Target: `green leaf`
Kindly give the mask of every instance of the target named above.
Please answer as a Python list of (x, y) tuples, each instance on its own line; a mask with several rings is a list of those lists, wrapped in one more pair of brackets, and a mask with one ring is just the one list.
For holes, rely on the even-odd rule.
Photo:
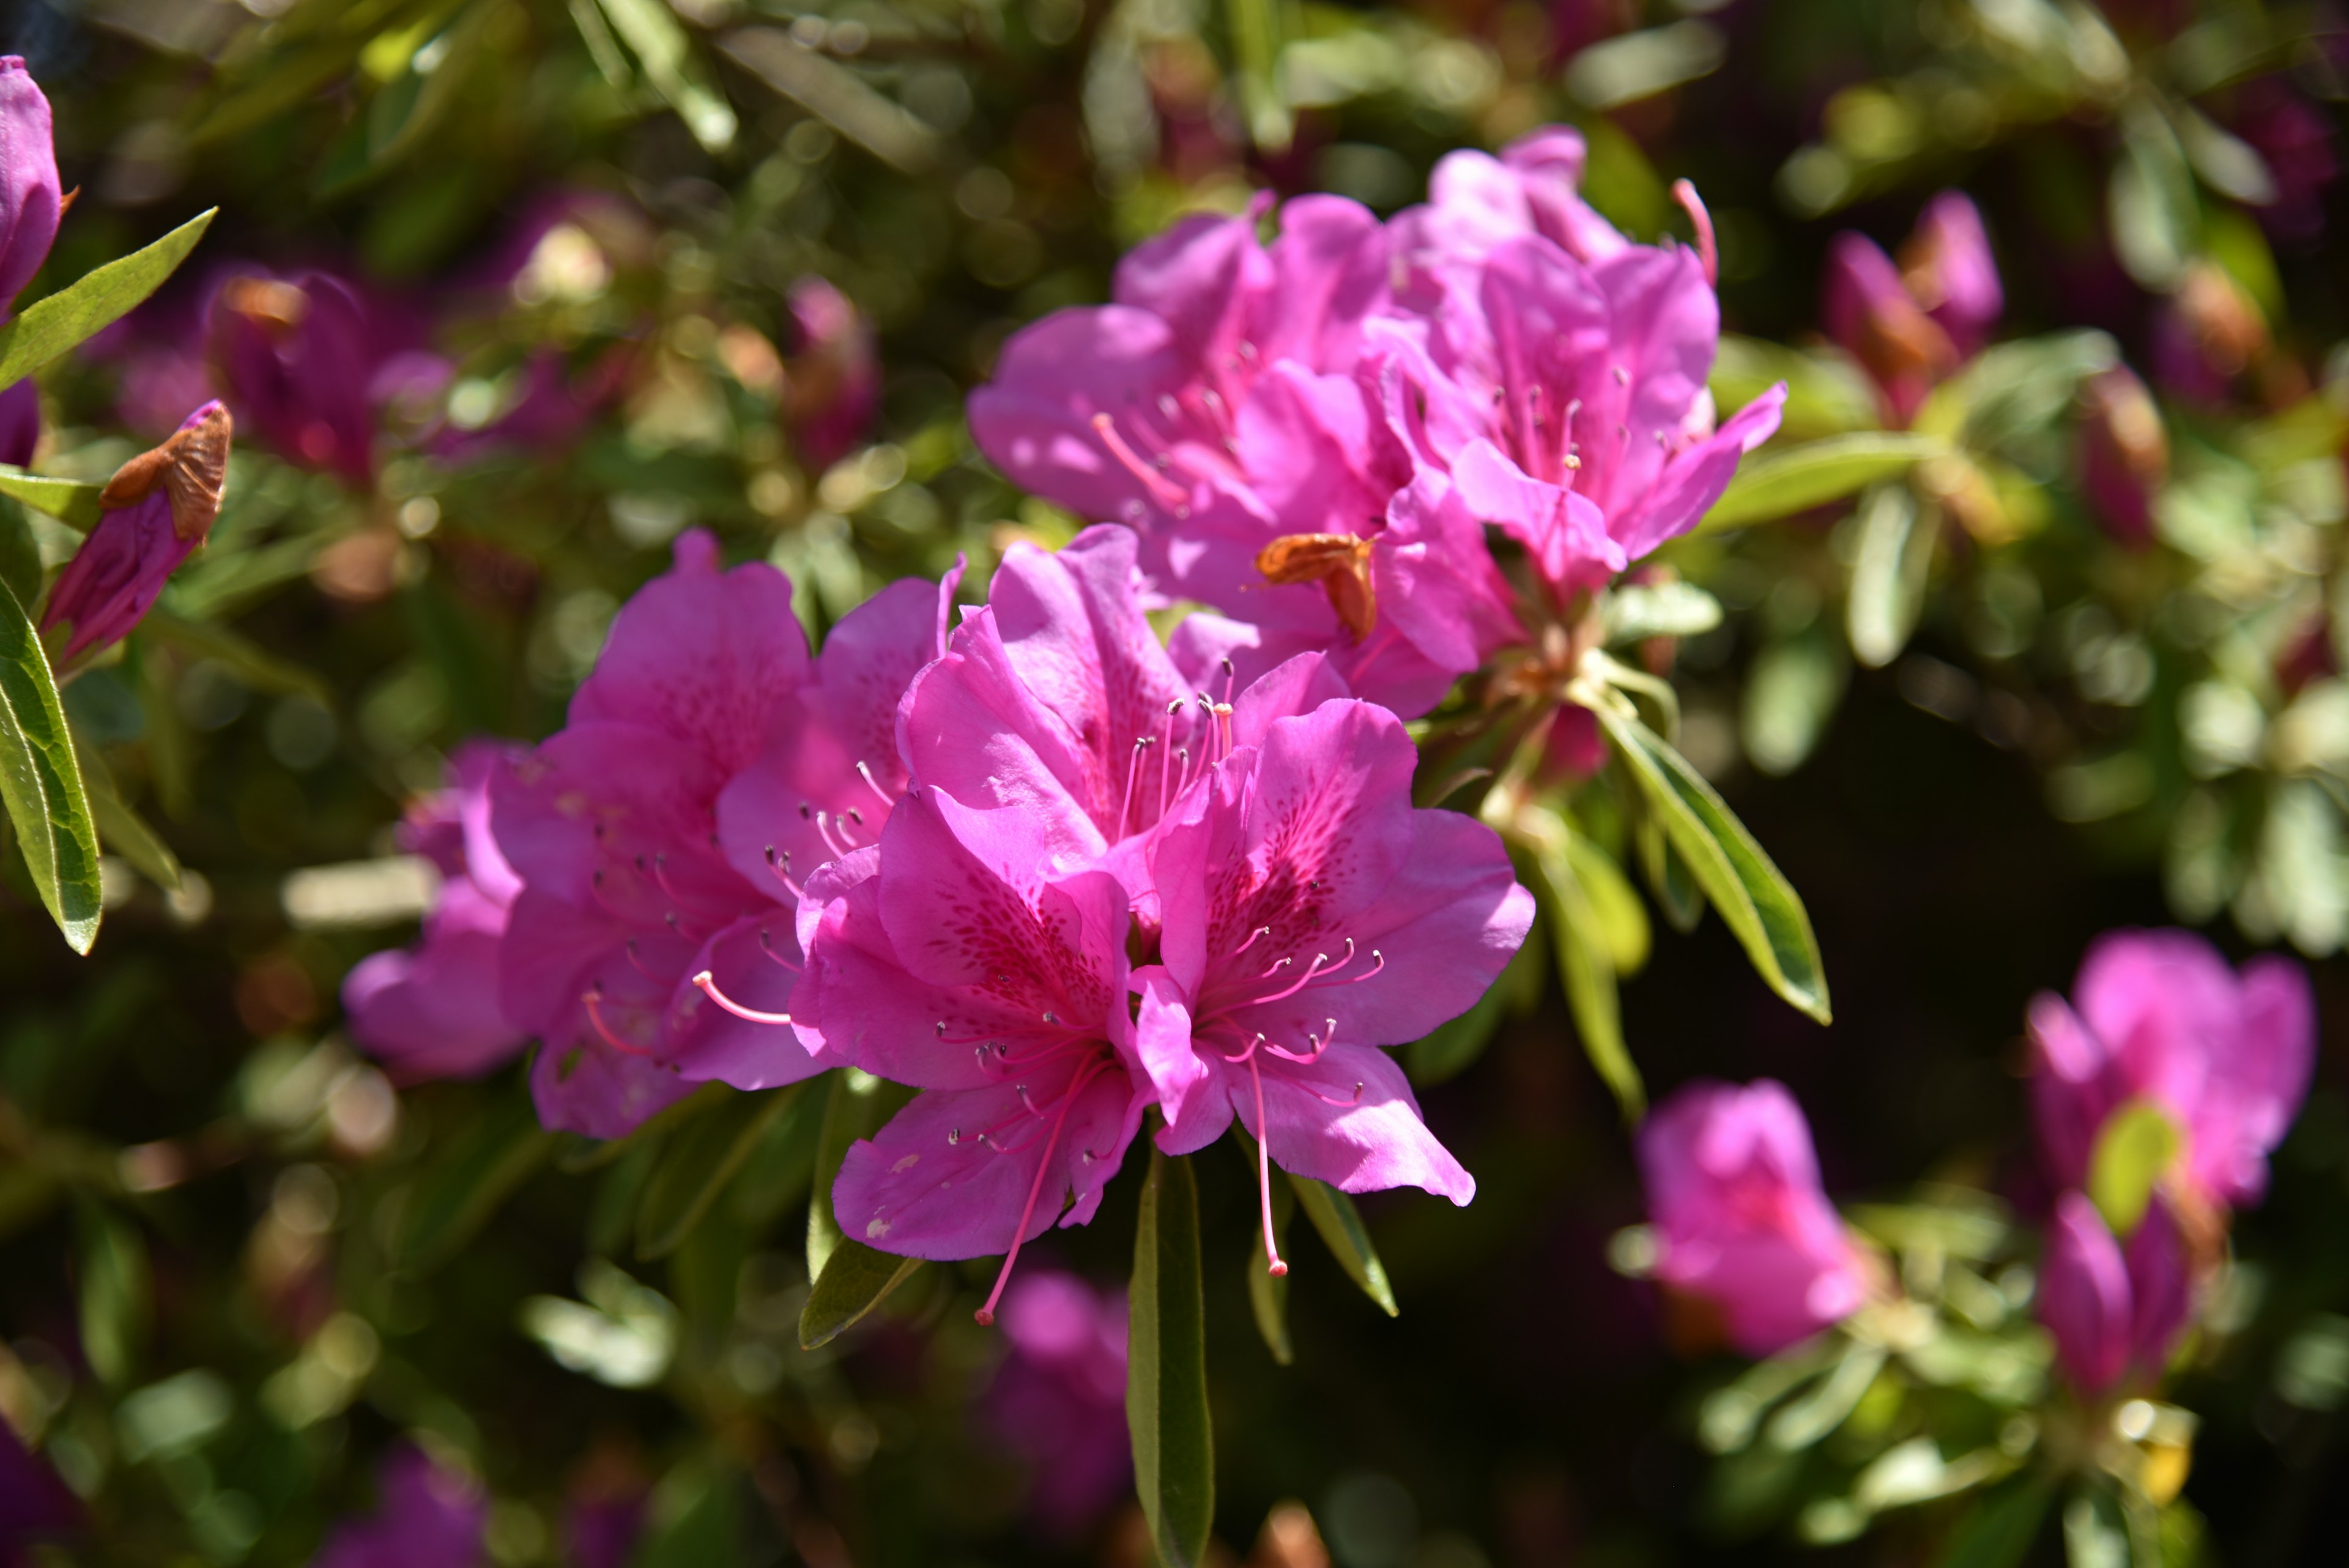
[(101, 913), (97, 834), (54, 677), (36, 632), (14, 594), (0, 591), (0, 800), (16, 828), (24, 863), (42, 902), (76, 953), (88, 954), (98, 934)]
[(1612, 941), (1573, 867), (1569, 846), (1574, 835), (1562, 816), (1539, 805), (1521, 806), (1517, 820), (1533, 851), (1534, 865), (1545, 893), (1557, 961), (1577, 1030), (1591, 1064), (1614, 1095), (1627, 1120), (1635, 1122), (1644, 1108), (1644, 1088), (1622, 1034)]
[(696, 1227), (770, 1129), (804, 1089), (804, 1083), (757, 1093), (734, 1093), (664, 1145), (636, 1207), (636, 1244), (638, 1257), (654, 1260), (673, 1251)]
[(2162, 1108), (2148, 1099), (2132, 1099), (2106, 1118), (2093, 1152), (2087, 1184), (2087, 1194), (2116, 1237), (2127, 1240), (2141, 1223), (2157, 1186), (2178, 1156), (2184, 1141), (2181, 1130)]
[(1261, 150), (1276, 152), (1287, 150), (1294, 134), (1293, 119), (1278, 81), (1278, 62), (1288, 29), (1281, 0), (1227, 0), (1227, 18), (1241, 104), (1252, 141)]
[(2107, 224), (2117, 256), (2133, 279), (2148, 290), (2164, 294), (2178, 286), (2189, 260), (2199, 248), (2199, 205), (2184, 151), (2167, 119), (2142, 98), (2123, 112), (2122, 155), (2114, 164), (2107, 192)]
[(2064, 1513), (2063, 1527), (2068, 1568), (2131, 1568), (2132, 1557), (2129, 1535), (2118, 1505), (2109, 1495), (2083, 1487), (2073, 1494)]
[(714, 154), (723, 152), (732, 141), (738, 126), (735, 113), (709, 82), (708, 73), (692, 51), (691, 42), (673, 13), (662, 0), (600, 0), (613, 32), (635, 53), (647, 80), (673, 108), (705, 151)]
[(1621, 867), (1587, 833), (1574, 830), (1567, 840), (1567, 860), (1588, 899), (1604, 933), (1608, 951), (1618, 975), (1628, 976), (1643, 968), (1651, 949), (1652, 936), (1646, 910)]
[(0, 502), (0, 586), (14, 596), (21, 606), (37, 603), (42, 591), (45, 573), (38, 545), (22, 506)]
[(472, 1126), (450, 1143), (440, 1158), (420, 1177), (409, 1196), (399, 1256), (404, 1266), (419, 1272), (430, 1271), (463, 1249), (554, 1147), (554, 1137), (541, 1127), (527, 1090), (518, 1085), (504, 1091)]
[(1702, 918), (1704, 898), (1685, 858), (1674, 849), (1656, 813), (1642, 812), (1634, 826), (1634, 839), (1645, 880), (1667, 923), (1682, 936), (1692, 932)]
[(1206, 1386), (1204, 1301), (1195, 1179), (1186, 1160), (1166, 1157), (1154, 1146), (1141, 1198), (1130, 1296), (1128, 1417), (1136, 1485), (1153, 1544), (1164, 1568), (1197, 1568), (1206, 1559), (1214, 1521), (1213, 1436)]
[(1883, 1347), (1853, 1344), (1832, 1373), (1815, 1387), (1778, 1410), (1765, 1428), (1766, 1441), (1784, 1453), (1802, 1450), (1822, 1440), (1848, 1418), (1889, 1358)]
[(33, 474), (9, 465), (0, 464), (0, 493), (86, 534), (97, 524), (102, 514), (98, 499), (103, 491), (102, 485)]
[(129, 1219), (93, 1200), (85, 1200), (78, 1208), (78, 1287), (82, 1350), (92, 1370), (109, 1386), (120, 1386), (134, 1375), (151, 1325), (152, 1311), (147, 1249), (138, 1228)]
[(921, 1266), (922, 1260), (881, 1252), (855, 1240), (843, 1238), (835, 1247), (810, 1293), (800, 1321), (800, 1340), (804, 1350), (824, 1345), (869, 1314)]
[(2118, 345), (2105, 332), (2089, 329), (2051, 335), (1992, 346), (1934, 391), (1911, 423), (1914, 432), (1962, 442), (1978, 454), (2001, 449), (2015, 440), (2045, 433), (2070, 409), (2082, 381), (2118, 363)]
[(1798, 349), (1733, 334), (1723, 334), (1708, 384), (1724, 417), (1751, 402), (1776, 383), (1785, 382), (1788, 389), (1778, 432), (1782, 439), (1798, 442), (1878, 426), (1878, 399), (1871, 384), (1854, 361), (1837, 352)]
[(1947, 452), (1949, 445), (1939, 439), (1903, 432), (1859, 431), (1765, 451), (1744, 460), (1724, 493), (1699, 524), (1698, 532), (1713, 532), (1780, 519), (1853, 494), (1868, 485), (1906, 472), (1914, 463)]
[(1602, 605), (1606, 639), (1610, 644), (1642, 640), (1653, 637), (1693, 637), (1720, 626), (1723, 612), (1718, 599), (1692, 583), (1676, 580), (1649, 585), (1621, 584), (1608, 591)]
[(1832, 1019), (1826, 980), (1808, 916), (1793, 888), (1706, 781), (1643, 725), (1609, 708), (1596, 710), (1615, 747), (1652, 806), (1671, 846), (1684, 857), (1694, 878), (1738, 939), (1762, 978), (1787, 1002), (1824, 1024)]
[(1385, 1270), (1350, 1196), (1322, 1182), (1288, 1173), (1301, 1208), (1347, 1274), (1390, 1317), (1399, 1316), (1399, 1308)]
[(334, 707), (334, 693), (326, 681), (313, 671), (274, 655), (240, 633), (216, 622), (193, 619), (160, 608), (150, 611), (141, 623), (140, 631), (194, 657), (215, 660), (254, 691), (311, 697), (324, 706)]
[(83, 758), (85, 784), (96, 828), (103, 846), (120, 855), (156, 885), (171, 891), (180, 888), (182, 870), (172, 851), (150, 825), (122, 801), (101, 759), (91, 755)]
[(1904, 649), (1919, 621), (1939, 537), (1940, 518), (1938, 508), (1920, 508), (1913, 492), (1905, 485), (1883, 484), (1863, 495), (1856, 518), (1857, 542), (1847, 606), (1847, 635), (1855, 656), (1868, 668), (1882, 668)]
[(7, 385), (40, 370), (144, 301), (178, 268), (208, 228), (215, 210), (206, 211), (143, 249), (103, 265), (36, 304), (0, 328), (0, 386)]
[(1782, 776), (1795, 771), (1816, 748), (1840, 702), (1848, 681), (1849, 663), (1837, 641), (1821, 623), (1816, 622), (1797, 634), (1772, 639), (1759, 652), (1750, 669), (1741, 707), (1741, 735), (1748, 758), (1764, 774)]
[[(1294, 1348), (1287, 1320), (1288, 1284), (1287, 1275), (1274, 1276), (1270, 1271), (1263, 1217), (1259, 1210), (1257, 1233), (1247, 1257), (1247, 1278), (1251, 1311), (1258, 1331), (1276, 1364), (1287, 1367), (1294, 1363)], [(1271, 1210), (1270, 1247), (1285, 1255), (1286, 1239), (1296, 1207), (1292, 1190), (1286, 1184), (1271, 1184), (1266, 1189)], [(1257, 1143), (1237, 1126), (1234, 1129), (1237, 1143), (1247, 1162), (1251, 1183), (1260, 1177)]]
[(843, 1069), (826, 1075), (823, 1120), (816, 1147), (808, 1216), (806, 1253), (810, 1279), (821, 1279), (832, 1253), (843, 1238), (833, 1208), (833, 1188), (850, 1146), (874, 1130), (880, 1081), (854, 1069)]

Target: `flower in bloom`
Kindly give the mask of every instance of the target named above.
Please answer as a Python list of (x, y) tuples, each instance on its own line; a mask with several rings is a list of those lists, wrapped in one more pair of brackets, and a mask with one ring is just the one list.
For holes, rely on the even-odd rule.
[(1236, 1117), (1258, 1142), (1260, 1194), (1269, 1215), (1268, 1164), (1355, 1192), (1412, 1184), (1466, 1204), (1475, 1183), (1426, 1128), (1403, 1073), (1379, 1046), (1408, 1043), (1475, 1004), (1524, 940), (1534, 912), (1495, 833), (1469, 816), (1411, 805), (1415, 749), (1392, 713), (1358, 701), (1337, 701), (1264, 726), (1261, 741), (1234, 747), (1154, 837), (1149, 866), (1161, 912), (1160, 962), (1139, 970), (1138, 1046), (1166, 1123), (1157, 1140), (1169, 1154), (1190, 1153), (1218, 1138)]
[(233, 430), (229, 412), (217, 400), (197, 409), (164, 443), (123, 465), (101, 492), (102, 516), (53, 585), (41, 623), (43, 634), (55, 632), (63, 644), (55, 656), (61, 666), (72, 664), (126, 636), (152, 607), (166, 580), (204, 540), (218, 514)]
[(373, 476), (378, 407), (417, 381), (445, 378), (446, 365), (415, 350), (419, 334), (398, 308), (351, 281), (316, 270), (285, 276), (243, 268), (218, 284), (206, 312), (206, 345), (216, 376), (253, 434), (285, 461), (365, 485)]
[(478, 1484), (470, 1477), (439, 1464), (419, 1449), (402, 1444), (378, 1468), (378, 1504), (373, 1514), (338, 1523), (312, 1560), (310, 1568), (416, 1568), (428, 1563), (438, 1568), (475, 1568), (486, 1560), (485, 1539), (491, 1509)]
[(1692, 1082), (1656, 1107), (1640, 1130), (1637, 1153), (1661, 1251), (1655, 1276), (1669, 1286), (1705, 1298), (1722, 1310), (1731, 1341), (1748, 1354), (1767, 1355), (1844, 1318), (1863, 1304), (1870, 1291), (1865, 1262), (1822, 1191), (1809, 1129), (1797, 1104), (1783, 1085), (1762, 1079), (1744, 1087), (1715, 1082)]
[(2125, 1245), (2116, 1239), (2087, 1196), (2073, 1189), (2059, 1197), (2052, 1219), (2038, 1284), (2038, 1313), (2054, 1340), (2059, 1362), (2076, 1387), (2092, 1397), (2105, 1394), (2133, 1369), (2147, 1377), (2158, 1376), (2189, 1314), (2192, 1290), (2186, 1245), (2175, 1218), (2158, 1199), (2150, 1206)]
[(1944, 192), (1928, 204), (1897, 266), (1873, 241), (1857, 233), (1840, 233), (1831, 244), (1823, 286), (1822, 322), (1828, 337), (1857, 358), (1874, 379), (1893, 419), (1904, 423), (1913, 417), (1934, 385), (1979, 350), (2002, 308), (2002, 291), (1978, 212), (1962, 192)]
[(33, 1542), (62, 1536), (78, 1529), (83, 1521), (83, 1509), (47, 1463), (26, 1449), (8, 1421), (0, 1418), (0, 1568), (19, 1568), (35, 1561), (26, 1549)]
[[(19, 56), (0, 57), (0, 321), (47, 259), (64, 208), (55, 158), (50, 104)], [(20, 466), (30, 463), (40, 433), (37, 389), (28, 378), (0, 389), (0, 461)]]
[(1065, 1542), (1082, 1533), (1131, 1492), (1131, 1460), (1125, 1417), (1127, 1308), (1123, 1292), (1097, 1290), (1079, 1275), (1041, 1267), (1028, 1272), (1006, 1289), (999, 1315), (1008, 1352), (983, 1395), (978, 1415), (987, 1431), (1023, 1459), (1031, 1472), (1027, 1512), (1044, 1535)]
[(816, 661), (792, 611), (790, 581), (762, 562), (720, 572), (714, 538), (697, 529), (678, 537), (672, 571), (646, 587), (619, 612), (596, 668), (573, 698), (564, 728), (492, 778), (492, 825), (499, 846), (522, 881), (503, 940), (500, 1006), (509, 1021), (543, 1042), (532, 1078), (543, 1121), (595, 1137), (616, 1137), (702, 1079), (753, 1090), (795, 1081), (818, 1069), (787, 1030), (768, 1026), (788, 1005), (800, 962), (791, 912), (803, 875), (877, 833), (904, 782), (887, 742), (889, 717), (908, 678), (936, 652), (945, 587), (907, 579), (846, 616)]
[(2276, 956), (2254, 959), (2237, 973), (2205, 940), (2183, 930), (2123, 930), (2099, 938), (2084, 961), (2070, 1002), (2045, 992), (2033, 1002), (2029, 1022), (2037, 1056), (2032, 1091), (2034, 1116), (2047, 1169), (2061, 1187), (2083, 1186), (2106, 1118), (2131, 1102), (2149, 1103), (2166, 1114), (2184, 1136), (2174, 1179), (2189, 1197), (2230, 1207), (2257, 1202), (2265, 1191), (2268, 1153), (2282, 1140), (2308, 1089), (2315, 1052), (2313, 999), (2303, 970)]
[(2081, 483), (2096, 514), (2110, 535), (2126, 545), (2140, 548), (2151, 543), (2153, 535), (2152, 503), (2168, 477), (2170, 457), (2167, 431), (2159, 410), (2143, 382), (2127, 366), (2116, 364), (2085, 382), (2080, 431)]
[(400, 846), (434, 863), (442, 882), (415, 947), (375, 953), (351, 970), (342, 992), (353, 1037), (404, 1082), (480, 1075), (514, 1054), (527, 1036), (507, 1021), (499, 1002), (499, 961), (509, 910), (522, 886), (491, 832), (490, 783), (497, 767), (519, 755), (519, 748), (473, 741), (450, 759), (450, 786), (417, 803), (399, 829)]
[(792, 284), (787, 301), (792, 327), (793, 349), (788, 366), (783, 413), (803, 466), (815, 472), (830, 467), (867, 436), (879, 404), (880, 368), (870, 325), (834, 285), (812, 275)]

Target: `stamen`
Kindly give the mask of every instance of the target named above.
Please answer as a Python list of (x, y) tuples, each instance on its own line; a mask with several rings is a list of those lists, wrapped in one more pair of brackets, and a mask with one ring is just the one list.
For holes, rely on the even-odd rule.
[(1173, 737), (1174, 719), (1182, 708), (1182, 701), (1178, 699), (1169, 702), (1166, 714), (1165, 731), (1163, 744), (1167, 748), (1166, 760), (1162, 765), (1157, 815), (1162, 820), (1166, 810), (1168, 776), (1173, 765)]
[(600, 1013), (601, 988), (599, 983), (590, 987), (581, 998), (592, 1028), (606, 1045), (626, 1055), (647, 1059), (654, 1057), (655, 1052), (648, 1048), (633, 1044), (619, 1038), (606, 1024)]
[(1692, 226), (1706, 283), (1710, 286), (1718, 286), (1719, 262), (1715, 233), (1709, 213), (1692, 182), (1684, 178), (1674, 182), (1671, 189), (1671, 196), (1689, 216)]
[(1088, 1064), (1063, 1094), (1059, 1116), (1055, 1118), (1012, 1241), (991, 1293), (974, 1316), (979, 1326), (991, 1326), (995, 1320), (995, 1308), (1009, 1280), (1040, 1193), (1045, 1177), (1051, 1166), (1051, 1156), (1068, 1115), (1098, 1064)]
[(1270, 934), (1271, 928), (1268, 925), (1256, 928), (1245, 941), (1232, 953), (1231, 957), (1237, 958), (1247, 951), (1259, 939)]
[(1142, 737), (1134, 742), (1118, 820), (1117, 837), (1123, 839), (1126, 834), (1126, 826), (1135, 779), (1144, 750), (1152, 742), (1148, 737)]
[(789, 875), (789, 852), (779, 852), (776, 846), (771, 844), (765, 846), (764, 855), (769, 869), (774, 873), (795, 899), (802, 899), (804, 895), (803, 888)]
[(770, 930), (762, 927), (758, 933), (760, 945), (766, 956), (780, 966), (794, 973), (803, 972), (802, 966), (784, 958), (772, 947)]
[(825, 812), (819, 810), (814, 815), (813, 820), (819, 833), (836, 857), (844, 858), (852, 850), (844, 845), (845, 834), (844, 827), (839, 836), (835, 836), (833, 829), (837, 824)]
[(1234, 661), (1227, 656), (1224, 656), (1220, 660), (1220, 667), (1225, 681), (1223, 702), (1227, 706), (1232, 702), (1236, 678)]
[(1374, 961), (1374, 965), (1371, 970), (1361, 975), (1351, 977), (1346, 983), (1360, 983), (1374, 977), (1383, 971), (1384, 961), (1382, 951), (1377, 949), (1371, 949), (1371, 955)]
[(1274, 1241), (1271, 1205), (1269, 1194), (1268, 1129), (1266, 1119), (1260, 1068), (1252, 1054), (1248, 1062), (1256, 1103), (1261, 1226), (1268, 1272), (1275, 1278), (1284, 1277), (1289, 1269), (1278, 1254)]
[(1358, 1081), (1350, 1096), (1345, 1100), (1333, 1099), (1316, 1091), (1307, 1090), (1326, 1104), (1343, 1108), (1359, 1106), (1364, 1085), (1362, 1082)]
[(1095, 413), (1091, 422), (1111, 454), (1138, 480), (1159, 504), (1171, 511), (1187, 508), (1187, 494), (1134, 451), (1117, 430), (1113, 421), (1108, 413)]
[(1307, 1038), (1310, 1049), (1307, 1054), (1299, 1054), (1267, 1042), (1262, 1046), (1266, 1052), (1283, 1060), (1303, 1065), (1310, 1065), (1319, 1061), (1334, 1041), (1336, 1020), (1329, 1017), (1325, 1022), (1324, 1030), (1318, 1035), (1309, 1032)]
[(729, 998), (716, 984), (711, 971), (704, 971), (692, 977), (692, 983), (727, 1012), (750, 1023), (771, 1025), (790, 1025), (792, 1018), (787, 1013), (768, 1012), (748, 1008)]
[(894, 806), (894, 798), (879, 786), (868, 764), (862, 760), (855, 763), (855, 771), (885, 807)]
[(1284, 1000), (1307, 987), (1318, 977), (1329, 961), (1327, 954), (1318, 954), (1304, 974), (1283, 990), (1258, 999), (1248, 1005), (1262, 1005)]
[(625, 953), (631, 965), (648, 979), (659, 981), (664, 978), (647, 968), (640, 959), (637, 939), (632, 936), (625, 941)]

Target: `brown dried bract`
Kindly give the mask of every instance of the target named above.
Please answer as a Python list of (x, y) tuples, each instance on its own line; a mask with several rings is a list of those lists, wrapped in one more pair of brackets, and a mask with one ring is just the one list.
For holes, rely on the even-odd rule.
[(128, 506), (150, 495), (160, 483), (169, 496), (175, 535), (183, 541), (202, 539), (219, 514), (233, 431), (232, 419), (225, 407), (214, 402), (197, 424), (180, 430), (161, 444), (122, 465), (100, 492), (100, 506), (110, 510)]
[(280, 337), (300, 325), (310, 305), (306, 294), (296, 285), (269, 278), (245, 276), (231, 279), (221, 287), (221, 305), (262, 328), (274, 338)]
[(1376, 593), (1370, 567), (1373, 541), (1350, 534), (1314, 534), (1286, 535), (1267, 545), (1256, 559), (1257, 569), (1272, 584), (1286, 585), (1320, 581), (1334, 610), (1358, 641), (1367, 637), (1375, 624), (1377, 613)]

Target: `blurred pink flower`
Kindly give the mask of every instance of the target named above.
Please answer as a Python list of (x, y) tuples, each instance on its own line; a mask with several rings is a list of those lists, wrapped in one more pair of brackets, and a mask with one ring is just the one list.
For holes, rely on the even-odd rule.
[(1775, 1081), (1760, 1080), (1745, 1087), (1704, 1080), (1686, 1085), (1656, 1107), (1639, 1131), (1638, 1156), (1661, 1251), (1654, 1276), (1668, 1286), (1704, 1298), (1722, 1310), (1731, 1341), (1748, 1355), (1769, 1355), (1848, 1315), (1865, 1303), (1870, 1287), (1864, 1262), (1821, 1189), (1809, 1129), (1793, 1096)]
[(870, 324), (842, 291), (820, 276), (810, 275), (794, 282), (786, 299), (792, 329), (782, 410), (802, 466), (812, 473), (823, 472), (864, 441), (871, 431), (879, 406), (881, 369)]
[(0, 1568), (21, 1568), (36, 1561), (28, 1549), (36, 1542), (52, 1540), (78, 1532), (85, 1522), (82, 1506), (45, 1460), (26, 1449), (7, 1420), (0, 1418)]
[(2168, 474), (2169, 443), (2161, 412), (2143, 382), (2125, 365), (2116, 364), (2085, 382), (2079, 431), (2080, 481), (2095, 514), (2114, 539), (2140, 549), (2153, 543), (2153, 504)]
[(1901, 279), (1911, 298), (1946, 332), (1961, 362), (1981, 352), (2003, 309), (2002, 283), (1978, 208), (1963, 192), (1949, 189), (1929, 201), (1900, 254)]
[(419, 1449), (404, 1443), (393, 1449), (378, 1468), (378, 1501), (373, 1513), (338, 1523), (311, 1562), (310, 1568), (476, 1568), (485, 1561), (490, 1505), (473, 1479), (439, 1465)]
[(1979, 212), (1962, 192), (1946, 190), (1929, 202), (1902, 252), (1899, 267), (1870, 238), (1848, 231), (1835, 236), (1823, 279), (1821, 318), (1826, 336), (1858, 360), (1876, 381), (1893, 421), (1903, 424), (1912, 419), (1934, 386), (1982, 348), (2003, 307), (2002, 288)]
[(2266, 1189), (2266, 1157), (2286, 1132), (2307, 1092), (2314, 1060), (2313, 997), (2302, 967), (2283, 958), (2261, 957), (2232, 972), (2213, 946), (2191, 932), (2121, 930), (2099, 938), (2085, 958), (2069, 1003), (2049, 992), (2034, 998), (2029, 1015), (2036, 1058), (2032, 1103), (2048, 1174), (2062, 1187), (2085, 1185), (2100, 1133), (2110, 1115), (2133, 1101), (2147, 1101), (2167, 1114), (2185, 1137), (2176, 1179), (2192, 1197), (2234, 1208), (2258, 1201)]
[(2255, 210), (2263, 223), (2281, 238), (2302, 243), (2320, 239), (2325, 229), (2327, 192), (2339, 174), (2335, 128), (2328, 116), (2305, 99), (2284, 75), (2265, 78), (2246, 87), (2234, 129), (2264, 160), (2277, 189), (2274, 201)]
[(61, 187), (54, 151), (51, 107), (20, 56), (0, 56), (0, 319), (46, 262), (57, 233), (62, 211)]
[(499, 960), (509, 910), (522, 886), (490, 832), (490, 783), (496, 770), (521, 755), (522, 747), (476, 740), (459, 748), (449, 762), (449, 786), (412, 805), (398, 834), (402, 848), (431, 860), (444, 879), (415, 946), (372, 954), (351, 970), (341, 992), (354, 1040), (386, 1064), (397, 1082), (481, 1075), (520, 1051), (528, 1034), (508, 1022), (499, 1003)]
[(2190, 1312), (2192, 1293), (2186, 1247), (2176, 1220), (2164, 1203), (2154, 1202), (2124, 1246), (2112, 1234), (2094, 1204), (2079, 1190), (2060, 1195), (2051, 1220), (2038, 1284), (2038, 1313), (2055, 1342), (2059, 1363), (2079, 1391), (2092, 1397), (2103, 1396), (2132, 1370), (2148, 1380), (2157, 1378)]
[(1044, 1535), (1063, 1542), (1081, 1536), (1130, 1493), (1132, 1470), (1125, 1412), (1128, 1311), (1123, 1292), (1099, 1291), (1076, 1274), (1036, 1267), (1011, 1283), (1004, 1293), (999, 1316), (1008, 1352), (982, 1396), (978, 1414), (984, 1429), (1022, 1459), (1030, 1472), (1027, 1513)]

